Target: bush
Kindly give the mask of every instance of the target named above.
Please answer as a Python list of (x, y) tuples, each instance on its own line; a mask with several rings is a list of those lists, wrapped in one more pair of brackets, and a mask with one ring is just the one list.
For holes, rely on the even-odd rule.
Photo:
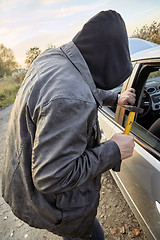
[(139, 38), (149, 41), (159, 44), (160, 44), (160, 23), (159, 23), (155, 21), (153, 21), (149, 27), (147, 24), (141, 27), (143, 28), (140, 29), (136, 28), (136, 29), (133, 33), (131, 37), (132, 38)]
[(4, 108), (8, 106), (14, 102), (16, 95), (22, 82), (24, 78), (25, 73), (21, 73), (21, 74), (16, 75), (12, 77), (13, 76), (5, 77), (0, 79), (0, 109)]
[(16, 75), (15, 74), (12, 78), (15, 83), (17, 83), (21, 84), (24, 78), (26, 73), (25, 72), (21, 72), (23, 73), (20, 73)]

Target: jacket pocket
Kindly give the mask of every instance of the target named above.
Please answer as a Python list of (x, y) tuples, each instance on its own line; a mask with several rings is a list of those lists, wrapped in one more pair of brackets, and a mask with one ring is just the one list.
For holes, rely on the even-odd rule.
[(64, 192), (64, 193), (57, 194), (57, 202), (56, 204), (58, 208), (68, 210), (69, 208), (84, 207), (88, 206), (92, 202), (95, 197), (95, 192), (97, 191), (85, 189), (77, 189), (73, 191)]
[(57, 203), (56, 201), (57, 208), (61, 209), (62, 213), (62, 222), (57, 226), (59, 231), (63, 232), (62, 236), (68, 236), (73, 238), (77, 237), (81, 238), (85, 238), (91, 234), (92, 226), (96, 215), (99, 199), (99, 191), (95, 190), (81, 189), (76, 189), (73, 191), (66, 192), (58, 194), (57, 195)]

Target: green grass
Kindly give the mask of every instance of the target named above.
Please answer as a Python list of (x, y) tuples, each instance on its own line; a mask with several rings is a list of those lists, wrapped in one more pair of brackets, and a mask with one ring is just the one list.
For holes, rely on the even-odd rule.
[(23, 81), (24, 75), (24, 73), (13, 77), (9, 76), (10, 77), (0, 78), (0, 109), (2, 109), (8, 106), (14, 102), (15, 98), (22, 81)]

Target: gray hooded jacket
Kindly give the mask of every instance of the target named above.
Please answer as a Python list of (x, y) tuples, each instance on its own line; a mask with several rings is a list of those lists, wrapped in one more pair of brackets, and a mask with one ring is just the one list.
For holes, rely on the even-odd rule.
[(2, 179), (2, 195), (11, 208), (15, 215), (33, 227), (46, 229), (59, 235), (70, 237), (89, 238), (92, 232), (93, 223), (95, 218), (99, 201), (100, 182), (101, 174), (106, 171), (120, 164), (121, 160), (120, 152), (116, 143), (110, 140), (100, 144), (100, 134), (97, 117), (98, 106), (102, 104), (101, 96), (105, 99), (105, 104), (112, 105), (116, 102), (117, 95), (108, 91), (98, 92), (87, 65), (79, 50), (72, 41), (60, 48), (47, 50), (34, 61), (27, 74), (17, 95), (10, 118), (3, 166)]

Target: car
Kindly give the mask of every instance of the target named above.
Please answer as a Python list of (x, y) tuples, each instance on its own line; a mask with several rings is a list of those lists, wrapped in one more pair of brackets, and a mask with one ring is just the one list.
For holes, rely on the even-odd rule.
[[(110, 171), (122, 193), (143, 229), (146, 235), (148, 240), (156, 239), (156, 240), (160, 239), (160, 46), (156, 45), (145, 50), (137, 52), (131, 55), (131, 58), (133, 66), (133, 70), (131, 75), (124, 83), (112, 90), (115, 92), (120, 93), (132, 87), (136, 90), (136, 101), (135, 105), (144, 109), (143, 115), (136, 113), (130, 133), (134, 136), (135, 142), (135, 148), (132, 157), (129, 158), (122, 161), (120, 172)], [(128, 116), (128, 112), (124, 108), (117, 105), (116, 108), (104, 106), (99, 108), (98, 115), (102, 138), (101, 136), (102, 142), (111, 138), (113, 134), (120, 132), (123, 134)]]
[(143, 50), (144, 50), (158, 46), (158, 44), (142, 39), (138, 38), (128, 38), (129, 46), (130, 54), (132, 55)]

